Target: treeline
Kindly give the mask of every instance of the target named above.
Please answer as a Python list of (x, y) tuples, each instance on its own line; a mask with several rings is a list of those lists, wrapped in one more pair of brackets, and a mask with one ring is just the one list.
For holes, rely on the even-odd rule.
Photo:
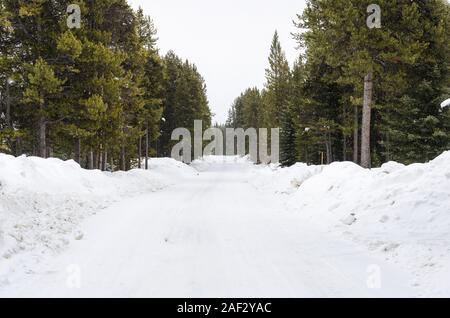
[[(210, 124), (211, 118), (204, 81), (194, 65), (187, 61), (183, 61), (172, 52), (163, 57), (158, 53), (156, 29), (150, 17), (145, 16), (142, 10), (134, 11), (125, 0), (34, 0), (28, 1), (0, 0), (0, 132), (0, 151), (16, 155), (23, 154), (66, 159), (74, 159), (84, 167), (115, 170), (126, 170), (133, 166), (141, 166), (141, 158), (158, 155), (167, 155), (171, 145), (170, 137), (173, 127), (193, 128), (193, 119), (203, 119), (205, 127)], [(81, 10), (81, 28), (69, 28), (67, 8), (71, 4), (78, 4)]]
[(299, 31), (294, 35), (303, 53), (290, 68), (275, 32), (269, 58), (269, 67), (266, 71), (267, 83), (263, 89), (251, 88), (242, 93), (234, 102), (229, 112), (227, 127), (281, 127), (280, 143), (282, 164), (287, 165), (300, 161), (312, 164), (330, 163), (334, 161), (351, 160), (365, 167), (376, 166), (391, 160), (407, 163), (428, 161), (450, 147), (450, 111), (440, 109), (440, 103), (450, 96), (450, 5), (445, 0), (401, 1), (381, 0), (377, 2), (381, 9), (381, 28), (369, 28), (367, 24), (367, 8), (373, 1), (349, 0), (308, 0), (306, 9), (294, 22)]

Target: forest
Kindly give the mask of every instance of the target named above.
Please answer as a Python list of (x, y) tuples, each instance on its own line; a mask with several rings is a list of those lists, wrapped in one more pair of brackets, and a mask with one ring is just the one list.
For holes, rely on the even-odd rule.
[(373, 1), (349, 0), (309, 0), (303, 13), (298, 15), (294, 21), (297, 31), (293, 35), (298, 43), (300, 54), (292, 67), (288, 64), (276, 31), (273, 37), (269, 58), (269, 66), (266, 70), (266, 85), (261, 89), (251, 86), (237, 97), (231, 107), (226, 125), (230, 127), (281, 127), (280, 156), (282, 164), (288, 166), (300, 161), (312, 164), (328, 164), (335, 161), (353, 161), (367, 168), (389, 161), (395, 161), (407, 164), (431, 160), (444, 151), (450, 149), (450, 112), (439, 105), (450, 96), (450, 4), (444, 0), (393, 1), (389, 0), (376, 1), (381, 9), (381, 24), (379, 28), (369, 28), (366, 23), (369, 16), (367, 8)]
[[(126, 0), (97, 0), (93, 1), (37, 0), (28, 1), (0, 0), (0, 152), (18, 156), (22, 154), (76, 160), (83, 168), (107, 170), (126, 170), (148, 164), (142, 158), (170, 156), (172, 146), (171, 133), (177, 126), (193, 130), (194, 120), (203, 120), (204, 130), (211, 125), (212, 112), (208, 101), (205, 81), (192, 61), (184, 60), (171, 51), (162, 56), (158, 48), (157, 28), (150, 17), (141, 10), (133, 10)], [(368, 168), (390, 161), (405, 163), (426, 162), (450, 148), (450, 110), (439, 107), (441, 102), (450, 97), (450, 5), (444, 0), (381, 0), (377, 2), (382, 9), (380, 26), (374, 29), (367, 26), (367, 8), (372, 1), (346, 0), (309, 0), (303, 13), (291, 12), (296, 30), (292, 35), (298, 43), (298, 58), (292, 65), (287, 61), (276, 30), (270, 48), (264, 88), (250, 87), (239, 95), (232, 103), (226, 123), (216, 123), (221, 128), (280, 128), (280, 156), (282, 165), (289, 166), (297, 162), (312, 164), (328, 164), (335, 161), (352, 161)], [(80, 28), (68, 28), (67, 9), (70, 4), (77, 4), (82, 11)]]
[[(170, 138), (172, 130), (176, 127), (193, 128), (194, 119), (202, 119), (206, 127), (211, 123), (211, 114), (206, 93), (206, 84), (194, 64), (177, 56), (173, 51), (161, 57), (157, 45), (157, 32), (151, 17), (145, 16), (142, 9), (134, 11), (125, 0), (65, 1), (36, 0), (30, 1), (0, 0), (0, 89), (1, 107), (0, 134), (0, 151), (17, 156), (24, 154), (48, 158), (75, 159), (81, 166), (90, 169), (125, 170), (148, 163), (138, 159), (153, 156), (169, 156), (172, 142)], [(67, 9), (70, 4), (78, 4), (81, 14), (81, 28), (69, 28)]]

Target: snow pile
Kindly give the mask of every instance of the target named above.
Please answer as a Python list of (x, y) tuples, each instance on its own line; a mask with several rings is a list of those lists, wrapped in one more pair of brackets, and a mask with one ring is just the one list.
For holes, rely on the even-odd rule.
[(178, 182), (180, 178), (197, 175), (195, 170), (172, 159), (150, 159), (150, 170), (133, 170), (126, 172), (103, 172), (96, 170), (83, 170), (75, 161), (64, 161), (57, 159), (43, 159), (35, 157), (16, 157), (0, 154), (0, 278), (10, 267), (6, 263), (11, 262), (15, 255), (32, 250), (34, 255), (56, 252), (68, 245), (71, 240), (78, 240), (83, 238), (83, 233), (77, 229), (84, 218), (100, 210), (125, 197), (154, 191)]
[(352, 163), (336, 163), (323, 167), (317, 167), (298, 164), (289, 168), (275, 169), (270, 178), (266, 177), (258, 180), (275, 181), (270, 185), (266, 184), (265, 191), (270, 186), (274, 192), (289, 194), (286, 205), (289, 210), (298, 211), (300, 215), (332, 232), (340, 233), (361, 244), (382, 257), (397, 263), (413, 273), (418, 278), (413, 284), (431, 290), (436, 294), (449, 295), (450, 289), (450, 152), (446, 152), (431, 162), (424, 164), (415, 164), (407, 166), (392, 162), (385, 164), (380, 168), (369, 170)]
[(223, 170), (223, 165), (227, 165), (227, 171), (239, 171), (240, 174), (244, 174), (246, 182), (261, 191), (275, 192), (282, 194), (289, 194), (298, 189), (303, 182), (309, 178), (321, 172), (324, 166), (309, 166), (303, 163), (298, 163), (288, 168), (280, 168), (280, 164), (260, 164), (256, 165), (251, 161), (249, 156), (206, 156), (192, 162), (191, 167), (201, 172), (211, 172)]
[(239, 169), (243, 166), (251, 166), (254, 164), (250, 160), (248, 156), (216, 156), (210, 155), (212, 156), (207, 156), (197, 159), (192, 162), (190, 166), (200, 172), (207, 171), (221, 170), (224, 164), (235, 169)]
[(277, 165), (269, 164), (271, 165), (262, 165), (253, 170), (248, 182), (260, 190), (273, 192), (281, 194), (291, 194), (297, 190), (306, 180), (323, 171), (323, 166), (309, 166), (303, 163), (297, 163), (289, 168), (281, 168)]
[(448, 106), (450, 106), (450, 99), (448, 99), (446, 100), (441, 103), (441, 107), (444, 108)]
[[(172, 183), (178, 183), (181, 179), (185, 179), (199, 174), (194, 168), (187, 165), (183, 163), (170, 158), (151, 158), (149, 161), (149, 165), (148, 169), (154, 174), (160, 175), (163, 179)], [(144, 164), (141, 166), (144, 167)]]
[[(138, 220), (132, 212), (147, 209), (148, 199), (142, 201), (137, 198), (115, 207), (115, 211), (96, 224), (100, 230), (97, 239), (110, 243), (109, 236), (102, 232), (131, 234), (135, 230), (140, 234), (133, 239), (147, 248), (148, 223), (152, 223), (152, 241), (156, 250), (161, 247), (160, 240), (153, 238), (181, 235), (178, 242), (184, 244), (191, 239), (194, 247), (206, 240), (215, 251), (215, 236), (228, 235), (239, 246), (238, 251), (254, 248), (253, 253), (257, 256), (271, 248), (282, 253), (276, 255), (280, 260), (299, 261), (310, 250), (315, 250), (308, 262), (320, 267), (340, 259), (329, 254), (355, 253), (357, 262), (390, 261), (414, 278), (409, 284), (416, 287), (419, 295), (448, 296), (450, 292), (450, 150), (429, 163), (405, 166), (391, 161), (379, 168), (368, 170), (348, 162), (334, 163), (327, 166), (310, 166), (300, 163), (288, 168), (282, 168), (277, 165), (255, 165), (246, 157), (225, 157), (211, 156), (196, 160), (189, 166), (171, 159), (150, 159), (149, 170), (134, 170), (127, 172), (107, 173), (82, 169), (73, 161), (21, 157), (17, 158), (0, 154), (0, 288), (7, 285), (13, 270), (19, 267), (26, 271), (33, 267), (30, 262), (63, 249), (73, 240), (81, 240), (80, 244), (91, 244), (87, 229), (85, 240), (79, 226), (84, 218), (124, 198), (154, 191), (172, 184), (177, 186), (157, 195), (149, 194), (154, 202), (148, 208), (156, 210), (154, 214), (141, 213)], [(130, 243), (118, 235), (107, 248), (107, 252)], [(342, 236), (362, 246), (342, 249), (332, 240), (343, 241)], [(352, 270), (338, 261), (332, 266), (343, 266), (350, 272), (336, 271), (337, 276), (353, 276)], [(388, 285), (392, 273), (383, 269), (381, 283)], [(147, 273), (149, 264), (141, 263), (141, 254), (135, 254), (142, 272)], [(166, 268), (166, 258), (162, 256), (160, 263), (157, 268)], [(108, 278), (121, 271), (114, 266)], [(174, 249), (163, 249), (171, 259)], [(103, 222), (111, 219), (111, 215), (121, 222)], [(21, 265), (21, 258), (26, 258), (27, 267)], [(246, 257), (242, 255), (231, 261), (236, 262)], [(196, 266), (183, 263), (183, 267), (192, 268)], [(180, 245), (180, 251), (186, 252), (185, 245)], [(209, 213), (214, 206), (218, 213)], [(122, 229), (122, 220), (129, 224)], [(260, 243), (258, 235), (267, 240)], [(332, 280), (331, 276), (317, 276)], [(148, 260), (155, 261), (152, 253)]]

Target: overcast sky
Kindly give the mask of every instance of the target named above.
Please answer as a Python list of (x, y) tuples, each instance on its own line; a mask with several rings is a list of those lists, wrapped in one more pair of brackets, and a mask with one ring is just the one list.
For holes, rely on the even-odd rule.
[(264, 71), (268, 64), (267, 58), (273, 33), (277, 28), (282, 46), (290, 63), (294, 61), (298, 54), (295, 42), (289, 33), (296, 31), (292, 23), (297, 13), (301, 13), (305, 5), (305, 0), (128, 0), (134, 8), (142, 7), (147, 15), (151, 16), (158, 30), (159, 46), (162, 55), (171, 49), (183, 59), (188, 59), (196, 65), (206, 81), (210, 106), (215, 116), (212, 121), (223, 123), (226, 119), (227, 111), (235, 97), (248, 87), (255, 86), (262, 88), (264, 83)]

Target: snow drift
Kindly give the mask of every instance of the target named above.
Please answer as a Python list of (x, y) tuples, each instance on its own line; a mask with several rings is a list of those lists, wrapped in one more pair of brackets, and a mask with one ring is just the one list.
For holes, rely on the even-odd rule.
[[(248, 183), (265, 197), (279, 200), (273, 206), (277, 217), (304, 224), (305, 229), (325, 231), (333, 237), (351, 240), (376, 259), (391, 262), (415, 278), (409, 283), (418, 288), (423, 296), (449, 296), (450, 290), (450, 150), (429, 163), (405, 166), (394, 162), (385, 163), (382, 167), (369, 170), (348, 162), (334, 163), (328, 166), (310, 166), (300, 163), (288, 168), (282, 168), (276, 165), (255, 165), (246, 158), (232, 157), (206, 157), (195, 161), (189, 166), (168, 158), (150, 159), (150, 169), (111, 173), (81, 169), (75, 162), (29, 157), (14, 157), (0, 154), (0, 286), (7, 285), (11, 272), (19, 269), (26, 272), (33, 267), (30, 263), (40, 260), (42, 256), (63, 250), (73, 240), (83, 240), (80, 224), (87, 217), (124, 198), (152, 192), (174, 184), (196, 191), (198, 175), (208, 174), (206, 179), (227, 181), (223, 187), (227, 188), (239, 176), (235, 187), (246, 189), (241, 183)], [(252, 216), (261, 212), (261, 219), (267, 218), (263, 211), (257, 210), (254, 198), (247, 202)], [(308, 244), (301, 233), (294, 233), (293, 244)], [(207, 202), (205, 189), (195, 200)], [(167, 195), (177, 201), (177, 194), (175, 189)], [(194, 234), (194, 228), (189, 228), (189, 237)], [(201, 210), (196, 217), (201, 217), (206, 211)], [(203, 206), (200, 201), (199, 206), (209, 209), (210, 205)]]
[(45, 159), (21, 156), (17, 158), (8, 155), (0, 154), (0, 286), (2, 275), (6, 275), (11, 268), (16, 255), (31, 252), (33, 259), (39, 255), (60, 251), (72, 241), (82, 239), (83, 233), (78, 229), (82, 220), (117, 201), (125, 197), (138, 195), (142, 193), (155, 191), (177, 182), (188, 176), (194, 176), (198, 173), (193, 169), (172, 159), (150, 159), (149, 170), (133, 170), (126, 172), (102, 172), (98, 170), (84, 170), (73, 160), (65, 161), (57, 159)]
[(355, 164), (347, 162), (334, 163), (328, 166), (309, 166), (302, 164), (297, 164), (289, 168), (265, 167), (253, 173), (250, 182), (263, 191), (278, 192), (286, 203), (286, 209), (297, 212), (304, 219), (315, 223), (331, 232), (341, 234), (362, 245), (383, 258), (397, 263), (416, 276), (417, 280), (413, 284), (433, 291), (433, 295), (450, 295), (450, 151), (448, 151), (429, 163), (405, 166), (394, 162), (385, 163), (382, 167), (370, 170), (362, 168)]
[(448, 99), (446, 100), (441, 103), (441, 107), (444, 108), (450, 106), (450, 99)]

